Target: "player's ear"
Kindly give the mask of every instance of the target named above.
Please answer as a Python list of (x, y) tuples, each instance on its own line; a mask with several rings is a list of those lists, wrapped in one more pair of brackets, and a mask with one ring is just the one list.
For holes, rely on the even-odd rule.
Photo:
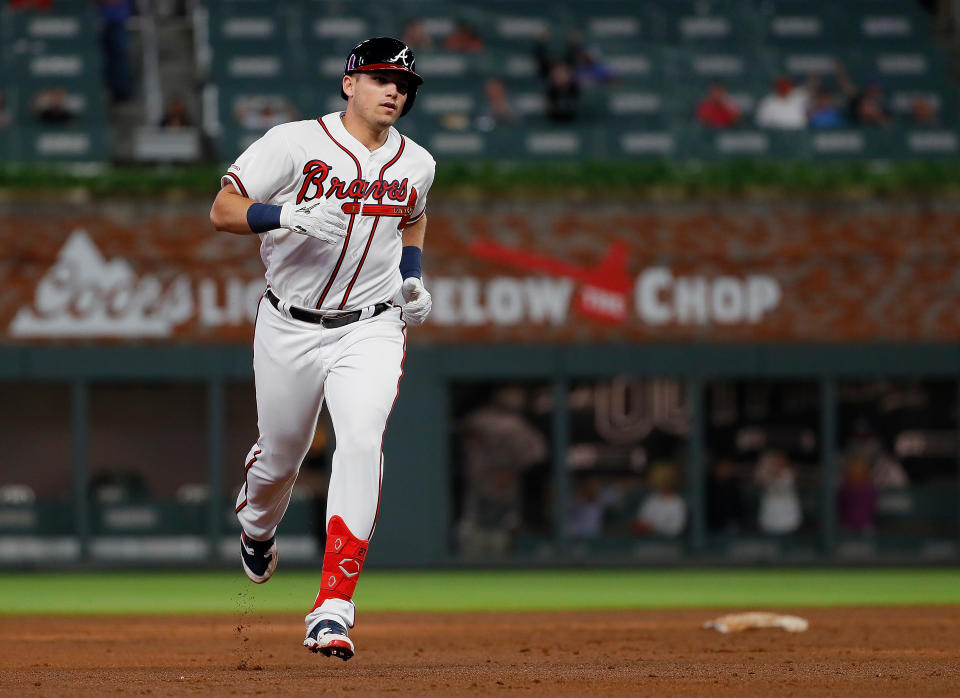
[(344, 94), (346, 94), (348, 98), (353, 96), (354, 90), (354, 78), (350, 75), (344, 75), (342, 81), (342, 87)]

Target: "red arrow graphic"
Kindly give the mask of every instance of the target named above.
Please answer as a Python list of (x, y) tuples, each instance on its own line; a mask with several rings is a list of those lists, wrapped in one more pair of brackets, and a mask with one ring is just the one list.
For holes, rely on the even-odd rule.
[(584, 313), (601, 319), (619, 321), (623, 320), (627, 313), (627, 296), (631, 283), (626, 270), (627, 244), (623, 241), (615, 241), (597, 265), (585, 267), (534, 252), (504, 246), (488, 240), (479, 240), (472, 244), (469, 251), (477, 257), (504, 264), (527, 271), (537, 271), (556, 277), (573, 279), (583, 284), (578, 296), (578, 307)]

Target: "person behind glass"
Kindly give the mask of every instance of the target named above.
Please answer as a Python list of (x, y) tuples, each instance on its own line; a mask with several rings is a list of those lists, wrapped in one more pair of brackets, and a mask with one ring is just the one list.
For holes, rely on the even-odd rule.
[(526, 412), (528, 396), (525, 387), (508, 385), (496, 388), (488, 401), (470, 412), (456, 425), (464, 460), (464, 482), (463, 513), (456, 530), (461, 554), (482, 556), (503, 554), (511, 548), (514, 536), (523, 523), (523, 474), (548, 456), (548, 442), (543, 433), (532, 424)]
[(682, 533), (686, 523), (686, 502), (677, 492), (677, 472), (675, 466), (668, 462), (657, 462), (650, 467), (649, 480), (653, 492), (645, 498), (638, 511), (633, 524), (634, 531), (641, 534), (675, 537)]
[(708, 93), (700, 102), (697, 107), (696, 116), (699, 123), (714, 129), (722, 129), (729, 128), (739, 123), (741, 117), (740, 110), (727, 93), (725, 85), (719, 81), (715, 81), (710, 84)]
[(859, 416), (854, 422), (851, 435), (845, 445), (843, 455), (844, 459), (848, 461), (858, 457), (864, 459), (870, 467), (871, 479), (877, 489), (900, 489), (908, 487), (910, 483), (910, 477), (901, 463), (886, 448), (882, 440), (868, 419)]
[(863, 457), (855, 456), (847, 460), (842, 482), (837, 492), (837, 500), (838, 522), (841, 528), (851, 532), (863, 534), (872, 531), (877, 504), (877, 491), (871, 480), (871, 472), (870, 463)]
[(758, 524), (761, 531), (768, 534), (779, 535), (792, 533), (800, 527), (802, 520), (802, 512), (800, 500), (795, 486), (796, 476), (795, 470), (786, 453), (778, 450), (769, 450), (760, 455), (755, 472), (755, 481), (761, 488), (761, 497), (758, 515)]

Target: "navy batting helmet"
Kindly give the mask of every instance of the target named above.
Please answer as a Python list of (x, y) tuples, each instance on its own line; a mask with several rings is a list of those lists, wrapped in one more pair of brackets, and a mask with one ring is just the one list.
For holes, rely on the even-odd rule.
[[(415, 72), (415, 57), (410, 48), (400, 40), (389, 37), (375, 37), (366, 40), (354, 47), (347, 58), (344, 69), (344, 76), (359, 71), (392, 70), (406, 73), (409, 77), (410, 85), (401, 115), (407, 114), (413, 105), (419, 85), (423, 83), (423, 79)], [(341, 89), (341, 96), (347, 100), (346, 94)]]

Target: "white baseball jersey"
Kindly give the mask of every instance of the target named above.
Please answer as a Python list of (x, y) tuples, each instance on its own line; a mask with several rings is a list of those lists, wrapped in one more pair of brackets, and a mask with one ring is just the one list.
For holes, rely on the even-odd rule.
[(222, 178), (222, 184), (231, 183), (239, 194), (265, 204), (302, 203), (321, 198), (343, 201), (343, 210), (350, 215), (345, 239), (335, 246), (282, 228), (261, 234), (261, 256), (266, 269), (266, 282), (277, 296), (291, 305), (330, 311), (353, 310), (393, 299), (403, 282), (398, 268), (402, 245), (402, 228), (422, 218), (435, 171), (435, 162), (426, 150), (391, 127), (385, 144), (371, 152), (344, 128), (339, 111), (319, 118), (277, 125), (248, 147)]

